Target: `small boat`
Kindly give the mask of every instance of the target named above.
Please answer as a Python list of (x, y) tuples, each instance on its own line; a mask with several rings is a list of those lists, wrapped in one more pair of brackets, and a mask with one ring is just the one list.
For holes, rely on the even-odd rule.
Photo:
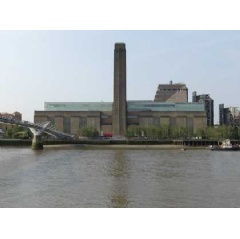
[(229, 139), (227, 139), (221, 142), (223, 143), (219, 146), (209, 146), (210, 150), (215, 151), (233, 151), (240, 150), (240, 149), (239, 145), (232, 145)]

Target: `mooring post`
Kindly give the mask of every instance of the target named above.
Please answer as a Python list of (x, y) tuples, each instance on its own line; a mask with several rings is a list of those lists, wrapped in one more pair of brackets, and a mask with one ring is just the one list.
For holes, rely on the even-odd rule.
[(43, 148), (42, 136), (40, 135), (34, 135), (33, 139), (32, 140), (32, 149), (35, 150), (42, 150)]

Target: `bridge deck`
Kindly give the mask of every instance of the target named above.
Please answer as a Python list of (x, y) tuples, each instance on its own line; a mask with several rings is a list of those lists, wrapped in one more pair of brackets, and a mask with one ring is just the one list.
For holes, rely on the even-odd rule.
[(35, 134), (39, 134), (43, 133), (43, 132), (52, 136), (58, 139), (64, 139), (62, 138), (69, 139), (74, 138), (74, 135), (68, 134), (67, 134), (58, 130), (49, 122), (34, 123), (27, 121), (19, 121), (15, 119), (9, 118), (5, 118), (0, 116), (0, 122), (7, 124), (17, 125), (28, 128)]

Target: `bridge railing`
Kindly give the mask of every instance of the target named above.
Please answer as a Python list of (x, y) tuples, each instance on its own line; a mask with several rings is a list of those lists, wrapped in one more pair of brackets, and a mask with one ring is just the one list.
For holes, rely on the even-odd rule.
[(69, 134), (62, 132), (58, 130), (49, 122), (34, 123), (27, 121), (20, 121), (12, 118), (8, 118), (2, 117), (0, 114), (0, 122), (8, 124), (18, 125), (21, 126), (34, 129), (39, 132), (44, 132), (48, 134), (57, 138), (61, 138), (72, 139), (74, 138), (74, 135)]

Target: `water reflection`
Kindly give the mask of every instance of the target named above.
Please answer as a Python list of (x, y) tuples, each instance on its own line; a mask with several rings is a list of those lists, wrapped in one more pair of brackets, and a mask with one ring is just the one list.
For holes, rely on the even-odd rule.
[(0, 159), (0, 207), (105, 207), (123, 208), (128, 207), (148, 208), (199, 207), (239, 207), (240, 189), (240, 167), (239, 152), (230, 153), (226, 154), (204, 150), (190, 150), (183, 152), (176, 150), (103, 150), (99, 149), (91, 150), (86, 150), (73, 147), (67, 148), (57, 147), (46, 148), (42, 151), (33, 151), (29, 148), (2, 148)]
[(114, 157), (112, 161), (110, 166), (112, 182), (112, 189), (111, 193), (110, 200), (111, 201), (109, 207), (120, 208), (127, 207), (129, 202), (128, 197), (128, 193), (129, 167), (129, 163), (126, 157), (124, 150), (116, 150), (114, 153)]

